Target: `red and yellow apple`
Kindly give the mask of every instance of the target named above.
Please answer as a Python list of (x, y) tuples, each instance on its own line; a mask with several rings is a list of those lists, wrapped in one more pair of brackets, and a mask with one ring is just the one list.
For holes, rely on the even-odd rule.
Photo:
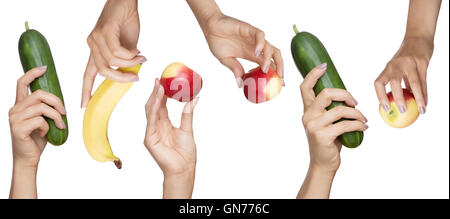
[(272, 99), (276, 97), (280, 93), (282, 86), (282, 79), (277, 72), (270, 68), (267, 73), (264, 73), (260, 67), (253, 69), (249, 72), (243, 76), (243, 88), (245, 96), (249, 101), (258, 104)]
[(409, 90), (403, 89), (403, 95), (405, 100), (406, 106), (406, 110), (404, 113), (400, 113), (399, 109), (395, 103), (392, 92), (389, 92), (388, 95), (390, 106), (389, 111), (386, 112), (380, 104), (379, 111), (381, 116), (385, 122), (390, 126), (396, 128), (404, 128), (410, 125), (415, 122), (419, 115), (419, 111), (414, 96)]
[(202, 87), (202, 79), (200, 75), (194, 71), (178, 61), (167, 66), (163, 72), (160, 79), (160, 83), (163, 87), (167, 97), (177, 100), (181, 102), (188, 102), (192, 100), (200, 91)]

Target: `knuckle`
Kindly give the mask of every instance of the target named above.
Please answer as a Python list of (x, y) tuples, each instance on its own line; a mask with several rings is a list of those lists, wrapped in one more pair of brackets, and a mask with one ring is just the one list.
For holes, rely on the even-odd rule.
[(305, 124), (305, 128), (308, 130), (313, 132), (315, 130), (315, 126), (314, 122), (310, 121), (307, 121)]
[(120, 51), (117, 49), (112, 49), (111, 53), (112, 53), (113, 56), (117, 56), (116, 57), (121, 55)]
[(338, 106), (334, 108), (335, 112), (340, 115), (341, 115), (346, 112), (347, 108), (346, 110), (346, 107), (342, 106)]
[(330, 97), (332, 92), (333, 91), (329, 88), (326, 88), (322, 90), (321, 94), (326, 97)]
[(308, 120), (306, 116), (304, 114), (302, 117), (302, 123), (306, 128), (306, 124), (308, 123)]
[(8, 114), (8, 115), (11, 121), (11, 117), (14, 115), (15, 109), (14, 107), (13, 107), (9, 109)]

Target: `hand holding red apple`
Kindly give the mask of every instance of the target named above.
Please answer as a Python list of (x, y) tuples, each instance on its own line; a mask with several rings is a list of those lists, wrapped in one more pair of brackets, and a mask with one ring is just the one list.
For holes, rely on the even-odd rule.
[(188, 102), (192, 100), (200, 91), (202, 87), (202, 79), (200, 75), (194, 71), (178, 61), (167, 66), (163, 72), (161, 76), (160, 82), (164, 89), (166, 96), (173, 99), (177, 100), (181, 102)]
[(268, 70), (265, 74), (260, 67), (257, 68), (253, 69), (248, 73), (243, 76), (243, 84), (244, 84), (243, 88), (245, 96), (249, 101), (258, 104), (272, 99), (276, 97), (280, 92), (283, 84), (282, 79), (277, 72), (270, 68)]

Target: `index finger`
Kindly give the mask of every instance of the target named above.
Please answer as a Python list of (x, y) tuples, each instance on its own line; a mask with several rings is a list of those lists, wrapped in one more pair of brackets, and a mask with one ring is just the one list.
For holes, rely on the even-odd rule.
[(18, 79), (17, 83), (16, 94), (16, 104), (21, 101), (27, 97), (29, 92), (28, 88), (29, 84), (35, 80), (37, 78), (41, 76), (46, 72), (47, 68), (47, 66), (43, 66), (35, 68), (34, 68), (30, 70), (26, 73), (22, 77)]
[(324, 63), (316, 67), (308, 73), (300, 86), (303, 101), (305, 108), (311, 105), (313, 102), (315, 98), (315, 94), (313, 89), (317, 82), (320, 78), (326, 71), (327, 65), (328, 64)]

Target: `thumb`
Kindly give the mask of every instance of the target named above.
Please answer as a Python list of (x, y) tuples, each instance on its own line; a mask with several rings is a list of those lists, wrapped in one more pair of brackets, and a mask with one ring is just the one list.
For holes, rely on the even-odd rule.
[(237, 82), (238, 87), (241, 88), (243, 83), (242, 78), (244, 74), (244, 69), (240, 62), (234, 57), (228, 57), (220, 59), (220, 62), (227, 67), (233, 72)]
[(182, 131), (187, 131), (191, 132), (192, 130), (193, 111), (199, 99), (199, 97), (195, 97), (192, 101), (188, 102), (184, 107), (181, 119), (180, 125), (180, 129), (184, 130)]

